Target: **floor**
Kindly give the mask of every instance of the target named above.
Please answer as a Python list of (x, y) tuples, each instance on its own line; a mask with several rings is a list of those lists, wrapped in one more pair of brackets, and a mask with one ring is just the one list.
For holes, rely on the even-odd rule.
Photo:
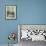
[[(0, 44), (0, 46), (8, 46), (8, 44)], [(12, 46), (18, 46), (18, 44), (13, 44), (15, 45), (9, 45)]]
[[(46, 42), (44, 41), (45, 42), (41, 41), (36, 41), (32, 42), (31, 40), (25, 41), (26, 40), (21, 40), (19, 44), (15, 44), (12, 46), (46, 46)], [(8, 46), (8, 44), (0, 44), (0, 46)], [(10, 44), (10, 46), (11, 46), (11, 45)]]
[(44, 41), (36, 41), (32, 42), (31, 40), (25, 41), (26, 40), (21, 40), (20, 45), (21, 46), (46, 46), (46, 42)]

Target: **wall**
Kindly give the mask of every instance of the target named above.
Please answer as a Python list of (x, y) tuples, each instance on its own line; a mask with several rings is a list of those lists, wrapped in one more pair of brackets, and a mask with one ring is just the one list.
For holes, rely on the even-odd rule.
[[(18, 31), (17, 30), (17, 25), (19, 21), (19, 17), (18, 19), (19, 16), (17, 14), (17, 19), (15, 20), (6, 20), (5, 17), (5, 6), (11, 4), (16, 5), (17, 7), (17, 3), (16, 0), (0, 0), (0, 44), (7, 44), (9, 42), (8, 38), (8, 34), (11, 32), (16, 32), (16, 35)], [(15, 42), (17, 43), (17, 41), (18, 43), (17, 38)]]
[(20, 1), (19, 5), (21, 10), (20, 13), (21, 13), (20, 15), (21, 19), (20, 17), (20, 23), (23, 24), (46, 24), (46, 0), (22, 0), (24, 1)]
[[(17, 27), (18, 24), (46, 24), (46, 0), (0, 0), (0, 44), (7, 44), (8, 43), (8, 39), (7, 38), (9, 33), (12, 32), (16, 32), (17, 33), (18, 32)], [(15, 20), (5, 20), (5, 5), (7, 5), (8, 4), (15, 4), (17, 7), (17, 19)], [(17, 43), (17, 40), (16, 41)]]

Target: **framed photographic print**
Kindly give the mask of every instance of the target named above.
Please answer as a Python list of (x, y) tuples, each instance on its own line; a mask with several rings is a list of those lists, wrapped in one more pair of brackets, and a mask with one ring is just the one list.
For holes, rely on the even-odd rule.
[(16, 19), (16, 6), (14, 5), (6, 5), (6, 10), (5, 8), (6, 12), (6, 19)]

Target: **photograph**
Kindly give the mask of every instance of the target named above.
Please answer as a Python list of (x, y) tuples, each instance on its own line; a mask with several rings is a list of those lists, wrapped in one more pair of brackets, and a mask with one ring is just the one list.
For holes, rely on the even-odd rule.
[(16, 6), (13, 5), (9, 6), (11, 5), (7, 5), (6, 8), (6, 19), (16, 19)]

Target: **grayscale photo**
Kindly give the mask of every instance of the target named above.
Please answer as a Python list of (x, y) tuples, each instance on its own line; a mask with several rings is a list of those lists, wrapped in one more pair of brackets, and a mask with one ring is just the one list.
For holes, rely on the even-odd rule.
[(16, 19), (16, 6), (6, 6), (6, 19)]

